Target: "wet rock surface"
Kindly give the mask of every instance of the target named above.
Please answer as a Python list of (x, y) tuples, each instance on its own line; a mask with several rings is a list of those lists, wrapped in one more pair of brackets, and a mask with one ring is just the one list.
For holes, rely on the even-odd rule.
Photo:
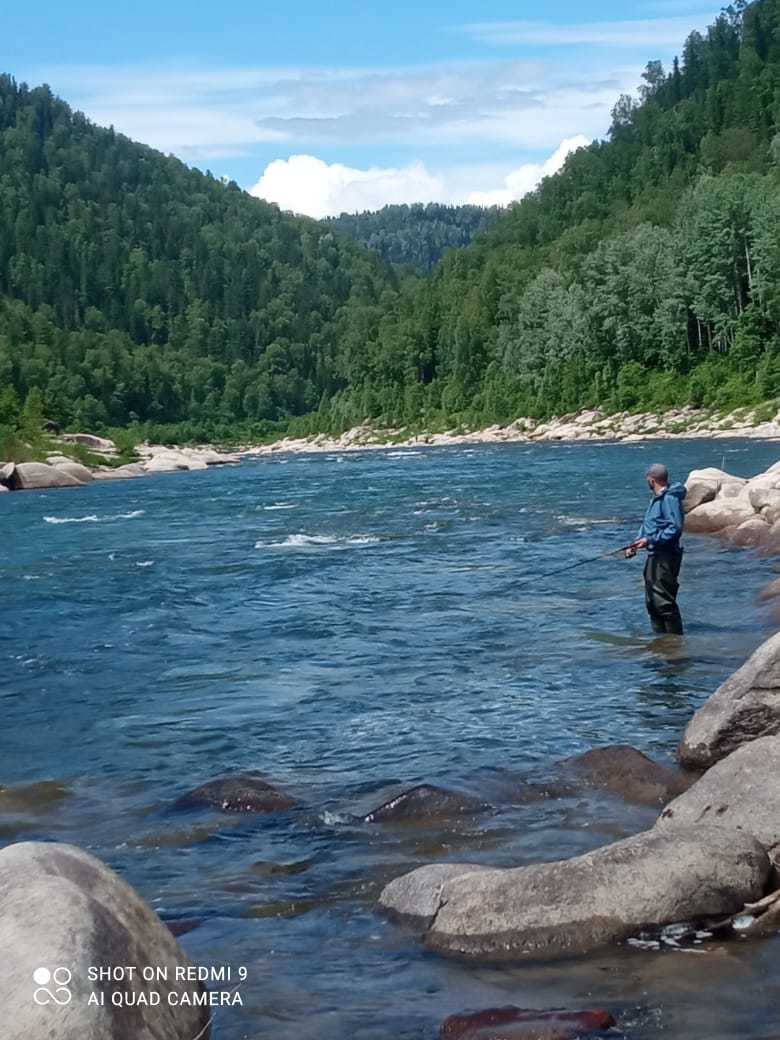
[(173, 807), (178, 810), (205, 808), (211, 808), (230, 813), (272, 813), (291, 809), (296, 803), (294, 799), (279, 790), (255, 774), (237, 774), (216, 778), (198, 787), (179, 798)]
[(543, 960), (583, 954), (613, 942), (624, 940), (649, 924), (661, 925), (683, 919), (733, 913), (762, 894), (771, 869), (768, 856), (756, 839), (746, 833), (699, 825), (667, 831), (657, 828), (568, 860), (507, 869), (480, 870), (466, 865), (447, 864), (448, 872), (425, 866), (385, 887), (379, 905), (400, 915), (433, 917), (424, 937), (429, 950), (480, 960)]
[(754, 739), (711, 767), (696, 784), (665, 808), (656, 827), (673, 832), (678, 829), (683, 835), (687, 826), (705, 822), (714, 823), (731, 831), (752, 835), (767, 851), (780, 844), (780, 735)]
[(428, 784), (421, 784), (404, 791), (380, 805), (360, 818), (362, 822), (371, 824), (380, 823), (417, 824), (466, 816), (472, 816), (489, 808), (486, 804), (469, 795)]
[(780, 632), (762, 644), (739, 670), (727, 679), (693, 716), (686, 729), (678, 753), (679, 762), (686, 768), (703, 770), (708, 768), (746, 743), (761, 737), (780, 733)]
[(439, 1033), (440, 1040), (572, 1040), (602, 1032), (615, 1025), (615, 1019), (609, 1012), (602, 1010), (567, 1011), (563, 1010), (535, 1010), (509, 1006), (451, 1015), (442, 1023)]
[(649, 806), (664, 805), (687, 789), (695, 780), (698, 774), (687, 773), (658, 764), (631, 746), (625, 745), (614, 745), (595, 749), (566, 760), (562, 766), (577, 775), (588, 785), (632, 803)]

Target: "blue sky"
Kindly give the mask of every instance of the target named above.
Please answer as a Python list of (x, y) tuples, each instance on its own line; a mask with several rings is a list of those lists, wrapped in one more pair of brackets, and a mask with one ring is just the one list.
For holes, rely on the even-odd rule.
[(506, 202), (530, 189), (541, 174), (555, 169), (570, 149), (606, 132), (611, 105), (621, 92), (634, 90), (647, 59), (671, 60), (691, 28), (705, 28), (718, 8), (705, 0), (594, 0), (588, 6), (568, 0), (549, 0), (544, 6), (520, 0), (425, 0), (387, 4), (352, 0), (268, 2), (239, 0), (224, 8), (175, 0), (136, 0), (118, 7), (93, 0), (42, 0), (0, 12), (0, 69), (32, 83), (44, 82), (92, 118), (248, 188), (289, 208), (315, 215), (400, 201)]

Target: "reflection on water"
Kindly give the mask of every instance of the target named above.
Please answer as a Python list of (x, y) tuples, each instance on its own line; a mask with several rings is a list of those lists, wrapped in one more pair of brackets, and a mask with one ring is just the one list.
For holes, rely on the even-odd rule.
[[(423, 955), (415, 937), (373, 913), (375, 895), (387, 880), (420, 863), (454, 859), (506, 865), (574, 855), (651, 825), (655, 814), (590, 790), (556, 786), (554, 762), (602, 743), (627, 743), (668, 762), (691, 712), (773, 628), (771, 608), (756, 599), (768, 576), (767, 563), (689, 538), (682, 579), (686, 638), (653, 638), (644, 616), (640, 563), (614, 557), (539, 582), (534, 576), (601, 553), (632, 538), (644, 505), (643, 470), (661, 454), (677, 475), (713, 463), (749, 475), (777, 460), (772, 444), (698, 441), (658, 445), (496, 446), (264, 460), (230, 470), (95, 486), (80, 490), (5, 496), (0, 507), (4, 751), (0, 794), (0, 841), (31, 837), (77, 842), (115, 866), (179, 932), (188, 954), (205, 964), (246, 964), (245, 1007), (219, 1012), (214, 1040), (286, 1035), (304, 1038), (431, 1036), (439, 1020), (464, 1008), (511, 1003), (530, 1006), (607, 1006), (630, 1037), (771, 1038), (780, 988), (771, 969), (778, 943), (710, 945), (704, 953), (614, 951), (566, 965), (476, 968)], [(172, 811), (181, 793), (228, 770), (255, 770), (299, 802), (290, 812), (258, 817)], [(404, 787), (425, 782), (451, 787), (487, 802), (491, 808), (470, 817), (415, 826), (362, 824), (356, 819)]]

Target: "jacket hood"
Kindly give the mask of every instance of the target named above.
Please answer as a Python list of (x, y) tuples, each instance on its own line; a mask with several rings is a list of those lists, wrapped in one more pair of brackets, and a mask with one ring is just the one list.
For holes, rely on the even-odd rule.
[(671, 495), (677, 498), (682, 502), (685, 498), (687, 494), (687, 489), (685, 485), (679, 482), (674, 482), (667, 489), (666, 494)]

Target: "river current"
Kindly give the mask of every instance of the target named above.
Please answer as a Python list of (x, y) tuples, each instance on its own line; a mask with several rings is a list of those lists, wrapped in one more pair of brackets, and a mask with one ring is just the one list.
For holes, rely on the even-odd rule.
[[(557, 760), (603, 743), (626, 743), (667, 762), (692, 711), (777, 625), (757, 595), (771, 577), (768, 561), (688, 537), (680, 603), (689, 630), (681, 647), (651, 638), (644, 613), (640, 562), (612, 558), (537, 583), (534, 576), (607, 551), (633, 538), (646, 502), (643, 469), (660, 459), (682, 480), (690, 469), (714, 464), (747, 477), (779, 459), (780, 445), (745, 441), (676, 441), (663, 444), (477, 446), (264, 458), (234, 468), (0, 497), (0, 678), (2, 786), (54, 781), (36, 801), (0, 814), (0, 842), (33, 839), (74, 842), (120, 871), (165, 919), (191, 922), (180, 943), (196, 963), (247, 968), (239, 1005), (216, 1012), (214, 1040), (289, 1036), (299, 1040), (432, 1037), (442, 1018), (460, 1010), (512, 1003), (532, 1007), (599, 1005), (614, 1010), (627, 1037), (679, 1040), (777, 1037), (779, 942), (725, 945), (707, 953), (618, 949), (564, 964), (497, 968), (462, 965), (424, 954), (415, 938), (375, 913), (373, 904), (383, 882), (419, 864), (449, 859), (509, 865), (570, 856), (642, 829), (656, 814), (592, 793), (515, 805), (514, 780), (550, 776)], [(297, 799), (300, 807), (277, 816), (184, 815), (171, 810), (177, 796), (211, 778), (233, 770), (255, 770)], [(480, 794), (495, 811), (450, 827), (369, 825), (354, 820), (389, 796), (422, 781)]]

